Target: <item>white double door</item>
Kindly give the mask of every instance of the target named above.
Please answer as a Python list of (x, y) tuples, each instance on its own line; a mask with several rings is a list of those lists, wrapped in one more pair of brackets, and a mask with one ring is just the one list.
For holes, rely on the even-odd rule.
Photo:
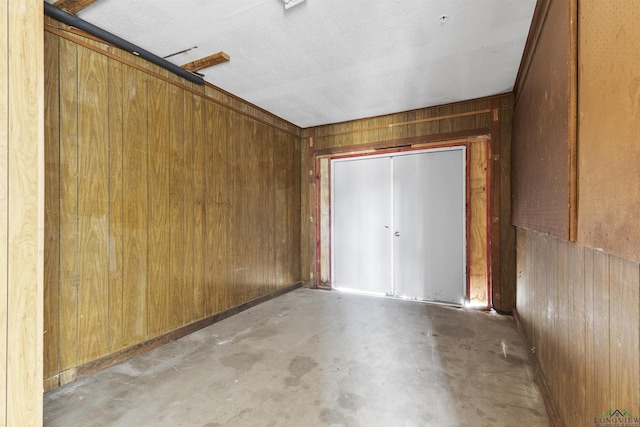
[(331, 167), (332, 185), (331, 219), (332, 241), (332, 284), (334, 288), (462, 305), (465, 299), (466, 285), (466, 246), (465, 147), (454, 147), (416, 152), (408, 152), (371, 157), (356, 157), (332, 160)]

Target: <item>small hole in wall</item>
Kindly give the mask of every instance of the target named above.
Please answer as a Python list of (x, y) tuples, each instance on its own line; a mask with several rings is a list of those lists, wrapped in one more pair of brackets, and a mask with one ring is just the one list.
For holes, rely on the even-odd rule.
[(442, 15), (439, 19), (440, 23), (443, 24), (449, 20), (449, 16), (447, 15)]

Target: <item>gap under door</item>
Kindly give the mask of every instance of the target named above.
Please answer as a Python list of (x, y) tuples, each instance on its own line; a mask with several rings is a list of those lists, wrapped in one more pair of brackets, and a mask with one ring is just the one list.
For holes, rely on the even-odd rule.
[(331, 229), (332, 287), (368, 293), (463, 305), (466, 297), (466, 147), (448, 147), (448, 148), (398, 153), (376, 156), (342, 158), (331, 160)]

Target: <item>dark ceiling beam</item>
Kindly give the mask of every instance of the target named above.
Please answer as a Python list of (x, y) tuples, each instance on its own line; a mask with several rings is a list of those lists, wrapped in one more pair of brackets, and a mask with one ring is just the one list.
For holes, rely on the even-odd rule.
[(222, 63), (230, 61), (230, 56), (223, 52), (218, 52), (218, 53), (205, 57), (196, 60), (183, 65), (181, 67), (190, 72), (194, 72)]
[(45, 2), (44, 5), (44, 13), (48, 16), (53, 18), (65, 24), (76, 28), (130, 53), (166, 69), (175, 74), (191, 82), (201, 85), (205, 83), (202, 78), (168, 61), (113, 34), (94, 25)]
[(53, 5), (71, 14), (76, 14), (83, 9), (92, 4), (98, 0), (57, 0)]

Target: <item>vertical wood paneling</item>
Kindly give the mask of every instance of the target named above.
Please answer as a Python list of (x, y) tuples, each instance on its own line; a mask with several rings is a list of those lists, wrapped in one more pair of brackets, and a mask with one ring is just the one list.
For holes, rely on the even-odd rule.
[(627, 410), (635, 416), (640, 404), (637, 381), (640, 368), (638, 357), (640, 330), (640, 268), (638, 264), (612, 255), (531, 231), (518, 229), (518, 318), (528, 346), (535, 349), (533, 356), (539, 368), (536, 373), (541, 379), (557, 413), (558, 422), (565, 425), (588, 425), (611, 409)]
[[(490, 101), (491, 113), (491, 137), (489, 150), (490, 156), (489, 162), (490, 174), (490, 182), (489, 187), (494, 189), (488, 202), (489, 206), (490, 247), (488, 256), (495, 261), (500, 261), (502, 241), (501, 234), (501, 218), (510, 218), (510, 216), (504, 217), (501, 214), (501, 201), (503, 193), (503, 183), (501, 180), (501, 148), (502, 144), (501, 131), (501, 124), (504, 120), (500, 118), (502, 98), (495, 98)], [(492, 297), (494, 304), (502, 310), (503, 305), (502, 300), (502, 269), (501, 262), (494, 263), (491, 272)]]
[[(457, 117), (452, 119), (452, 130), (457, 131), (472, 129), (476, 128), (477, 115), (471, 115), (467, 116)], [(470, 112), (479, 110), (478, 106), (478, 102), (469, 102), (461, 104), (456, 110), (456, 113)], [(499, 103), (499, 99), (495, 100)]]
[[(565, 347), (563, 351), (567, 353), (564, 383), (567, 391), (567, 413), (569, 417), (579, 417), (586, 413), (586, 344), (587, 323), (586, 308), (586, 295), (585, 288), (586, 284), (585, 251), (582, 247), (567, 243), (568, 251), (568, 270), (567, 287), (569, 308), (564, 314), (568, 319), (566, 327), (568, 338), (567, 342), (569, 350)], [(577, 384), (575, 388), (571, 389), (572, 384)]]
[[(228, 102), (273, 124), (279, 121), (207, 87), (198, 90), (150, 64), (113, 48), (104, 48), (114, 56), (108, 58), (100, 52), (48, 34), (48, 43), (60, 44), (59, 56), (49, 51), (47, 135), (50, 183), (60, 183), (59, 198), (53, 190), (46, 199), (47, 209), (60, 212), (58, 233), (54, 215), (49, 215), (48, 229), (52, 234), (44, 251), (53, 265), (60, 248), (60, 273), (53, 267), (47, 268), (47, 330), (54, 330), (59, 319), (59, 333), (50, 335), (46, 384), (66, 383), (96, 366), (111, 363), (113, 352), (130, 351), (143, 342), (275, 290), (275, 284), (289, 285), (299, 280), (300, 180), (299, 138), (289, 135), (282, 139), (286, 154), (276, 161), (275, 147), (279, 141), (272, 125), (266, 125), (211, 100)], [(288, 225), (281, 244), (275, 242), (276, 204)], [(280, 203), (276, 166), (295, 178), (283, 187), (284, 194)], [(135, 66), (122, 64), (117, 57), (124, 56)]]
[(212, 142), (212, 161), (216, 164), (211, 177), (213, 179), (211, 188), (213, 204), (213, 216), (215, 220), (212, 232), (212, 238), (215, 242), (212, 254), (212, 261), (215, 274), (213, 284), (215, 291), (211, 298), (210, 312), (218, 312), (234, 306), (230, 297), (233, 284), (232, 273), (229, 268), (230, 262), (231, 247), (234, 243), (230, 239), (230, 221), (229, 212), (231, 200), (234, 190), (228, 174), (229, 148), (230, 141), (228, 129), (229, 112), (217, 106), (214, 110), (212, 119), (216, 129), (216, 138)]
[(59, 317), (60, 325), (59, 345), (60, 353), (58, 366), (61, 373), (77, 365), (77, 318), (78, 254), (78, 242), (79, 238), (78, 219), (78, 125), (77, 121), (78, 99), (77, 51), (76, 44), (65, 40), (60, 40), (60, 202), (60, 276), (59, 295), (60, 313)]
[[(257, 134), (256, 123), (246, 126), (242, 126), (242, 136), (237, 146), (240, 148), (242, 163), (238, 170), (239, 179), (236, 189), (236, 193), (239, 205), (239, 213), (242, 218), (242, 234), (240, 250), (237, 254), (238, 266), (238, 282), (242, 289), (242, 299), (249, 300), (255, 298), (257, 292), (254, 281), (258, 270), (262, 270), (259, 264), (259, 243), (252, 237), (258, 235), (258, 226), (257, 215), (252, 215), (256, 206), (256, 201), (259, 196), (259, 188), (256, 178), (259, 174), (258, 163), (257, 144), (260, 143), (254, 139)], [(239, 117), (242, 124), (245, 118)], [(256, 141), (252, 145), (248, 141)]]
[[(6, 386), (0, 387), (0, 422), (6, 425), (7, 415), (7, 361), (8, 357), (7, 346), (7, 325), (8, 319), (7, 315), (8, 303), (7, 296), (10, 285), (8, 281), (8, 255), (9, 247), (8, 232), (9, 224), (8, 187), (9, 183), (8, 168), (9, 132), (10, 122), (8, 97), (3, 95), (0, 99), (0, 234), (0, 382)], [(9, 75), (9, 68), (7, 62), (3, 61), (0, 65), (0, 93), (7, 94), (10, 86)], [(3, 34), (7, 34), (9, 13), (7, 1), (0, 4), (0, 30)], [(9, 49), (7, 37), (0, 37), (0, 54), (3, 58), (7, 58)]]
[(253, 281), (255, 288), (255, 297), (267, 294), (275, 290), (274, 286), (275, 278), (275, 233), (275, 191), (264, 191), (265, 188), (275, 189), (274, 156), (274, 140), (275, 136), (273, 130), (264, 125), (257, 125), (256, 132), (261, 136), (257, 139), (259, 146), (256, 151), (258, 163), (258, 176), (263, 178), (255, 181), (255, 186), (260, 189), (254, 203), (254, 212), (261, 212), (261, 215), (253, 215), (257, 221), (257, 235), (264, 236), (259, 242), (258, 249), (259, 264), (263, 267), (256, 273)]
[(142, 72), (125, 66), (125, 79), (129, 83), (125, 90), (123, 138), (124, 148), (123, 157), (124, 161), (123, 170), (125, 177), (123, 193), (124, 203), (124, 265), (123, 308), (125, 321), (123, 325), (123, 339), (126, 346), (144, 341), (147, 336), (147, 238), (148, 200), (147, 187), (147, 76)]
[(216, 271), (214, 257), (214, 248), (221, 243), (214, 238), (215, 234), (216, 226), (223, 226), (215, 215), (214, 185), (216, 181), (214, 180), (215, 174), (218, 168), (214, 166), (214, 146), (217, 136), (214, 121), (216, 114), (216, 106), (211, 102), (206, 102), (206, 140), (204, 146), (204, 178), (205, 194), (204, 198), (205, 204), (205, 229), (206, 237), (204, 241), (204, 273), (205, 293), (206, 297), (205, 302), (205, 313), (209, 315), (214, 313), (216, 292), (214, 283)]
[(554, 332), (555, 375), (558, 379), (558, 385), (556, 395), (559, 401), (566, 402), (568, 407), (562, 410), (569, 413), (573, 397), (577, 394), (574, 390), (569, 389), (569, 377), (568, 375), (572, 373), (570, 369), (564, 369), (563, 366), (569, 366), (569, 351), (566, 344), (570, 341), (570, 332), (571, 320), (569, 316), (572, 310), (570, 298), (569, 279), (569, 252), (568, 243), (563, 241), (558, 240), (556, 250), (557, 267), (555, 271), (554, 283), (556, 283), (556, 300), (559, 302), (554, 306), (555, 334)]
[(173, 330), (185, 323), (186, 311), (190, 311), (190, 306), (187, 306), (185, 283), (185, 213), (184, 204), (185, 196), (184, 192), (185, 182), (184, 129), (184, 92), (175, 86), (170, 86), (170, 112), (169, 116), (170, 140), (170, 158), (169, 167), (170, 171), (169, 190), (169, 223), (170, 259), (169, 329)]
[(605, 413), (609, 408), (611, 396), (610, 377), (610, 298), (609, 278), (610, 274), (609, 256), (601, 251), (595, 251), (593, 259), (593, 290), (594, 294), (593, 309), (593, 347), (591, 351), (593, 351), (594, 387), (591, 391), (594, 396), (594, 408), (601, 414)]
[(299, 218), (301, 226), (299, 249), (300, 257), (300, 276), (309, 286), (313, 286), (316, 281), (314, 274), (315, 263), (314, 258), (315, 254), (314, 250), (315, 246), (315, 225), (314, 221), (316, 216), (313, 206), (314, 202), (311, 197), (316, 193), (315, 180), (314, 159), (312, 155), (315, 143), (314, 129), (303, 131), (303, 136), (300, 143), (300, 158), (301, 164), (299, 178), (301, 185)]
[[(553, 376), (557, 375), (557, 335), (558, 331), (555, 324), (557, 313), (557, 307), (558, 301), (557, 297), (558, 283), (555, 281), (560, 262), (558, 259), (557, 249), (558, 243), (555, 239), (546, 238), (544, 243), (547, 243), (546, 249), (539, 241), (537, 249), (542, 256), (542, 252), (546, 250), (549, 254), (545, 261), (546, 263), (546, 268), (541, 274), (541, 279), (546, 283), (554, 284), (545, 288), (544, 297), (539, 300), (541, 311), (538, 332), (538, 356), (543, 364), (549, 367), (549, 374)], [(558, 388), (560, 384), (557, 380), (548, 384), (551, 393), (555, 397), (558, 393)], [(549, 262), (552, 260), (556, 260), (556, 262)]]
[(234, 131), (229, 134), (230, 154), (229, 173), (233, 190), (231, 208), (232, 216), (229, 223), (237, 238), (233, 242), (231, 249), (232, 256), (231, 263), (233, 270), (233, 284), (231, 288), (231, 304), (236, 305), (240, 300), (247, 298), (245, 293), (248, 257), (244, 250), (247, 243), (247, 220), (245, 215), (243, 190), (247, 187), (245, 183), (247, 175), (252, 173), (251, 164), (244, 157), (243, 147), (246, 133), (242, 127), (242, 119), (240, 115), (232, 112), (231, 127)]
[[(286, 184), (276, 194), (276, 221), (280, 222), (281, 215), (287, 218), (286, 222), (287, 226), (284, 232), (286, 237), (280, 239), (279, 251), (276, 261), (276, 267), (283, 265), (289, 270), (281, 273), (276, 272), (276, 280), (277, 286), (282, 287), (302, 276), (301, 270), (303, 254), (300, 250), (301, 244), (308, 243), (302, 241), (302, 234), (299, 230), (307, 226), (308, 220), (301, 224), (302, 219), (300, 214), (303, 212), (301, 208), (303, 201), (301, 193), (301, 175), (300, 171), (305, 172), (306, 168), (300, 166), (307, 161), (303, 160), (300, 140), (281, 134), (280, 143), (287, 149), (288, 154), (281, 159), (278, 155), (274, 153), (276, 170), (287, 169)], [(285, 205), (289, 208), (287, 212), (280, 213), (279, 210)], [(287, 166), (277, 164), (288, 157)], [(286, 204), (282, 199), (286, 197)]]
[(124, 95), (123, 64), (112, 59), (109, 63), (109, 156), (108, 160), (109, 170), (109, 292), (109, 353), (120, 350), (124, 346), (123, 335), (124, 314), (123, 309), (123, 271), (124, 263), (123, 238), (124, 214), (123, 183), (124, 179), (123, 168), (123, 127)]
[[(498, 264), (500, 268), (500, 300), (499, 305), (494, 302), (498, 309), (504, 312), (510, 312), (515, 306), (516, 258), (515, 249), (515, 228), (511, 223), (511, 155), (511, 150), (513, 110), (513, 97), (502, 98), (502, 107), (500, 113), (500, 160), (499, 165), (501, 171), (500, 190), (501, 194), (500, 199), (501, 204), (500, 215), (500, 260)], [(485, 121), (479, 116), (477, 126), (480, 128), (486, 126)], [(489, 117), (485, 117), (487, 122)], [(493, 289), (495, 295), (495, 285)]]
[(292, 177), (292, 153), (295, 148), (291, 144), (287, 144), (284, 135), (276, 131), (274, 150), (275, 191), (274, 223), (275, 253), (276, 279), (275, 287), (282, 286), (290, 276), (290, 266), (287, 261), (286, 257), (289, 252), (286, 246), (290, 240), (289, 235), (291, 217), (285, 210), (289, 209), (291, 201), (291, 193), (287, 188), (292, 185), (291, 179)]
[(0, 273), (0, 310), (2, 331), (0, 335), (2, 351), (0, 358), (2, 365), (0, 377), (5, 380), (0, 393), (0, 424), (11, 426), (30, 426), (40, 424), (42, 419), (43, 329), (43, 258), (42, 253), (44, 237), (44, 150), (43, 139), (44, 48), (42, 3), (32, 0), (8, 0), (0, 4), (0, 28), (4, 39), (0, 44), (0, 54), (5, 59), (0, 66), (0, 88), (4, 89), (0, 109), (0, 163), (1, 169), (0, 211), (5, 211), (0, 217), (0, 247)]
[[(59, 336), (59, 324), (58, 320), (59, 306), (59, 265), (60, 261), (59, 234), (60, 230), (59, 203), (60, 199), (59, 188), (60, 161), (59, 96), (59, 78), (58, 74), (59, 46), (59, 38), (45, 33), (45, 68), (52, 71), (45, 74), (45, 98), (49, 100), (45, 105), (45, 139), (47, 143), (45, 147), (45, 195), (47, 208), (45, 212), (45, 245), (50, 249), (45, 252), (44, 267), (48, 273), (44, 276), (44, 299), (49, 303), (44, 306), (44, 323), (47, 327), (44, 331), (44, 378), (51, 378), (57, 376), (59, 355), (58, 350)], [(6, 171), (6, 165), (2, 162), (0, 169)], [(0, 307), (0, 313), (5, 311)]]
[(291, 272), (286, 284), (293, 283), (300, 280), (303, 276), (302, 267), (303, 264), (302, 259), (301, 245), (308, 245), (307, 241), (302, 242), (302, 229), (308, 229), (308, 218), (301, 218), (305, 211), (301, 208), (305, 206), (301, 191), (302, 183), (307, 181), (301, 179), (301, 172), (307, 179), (306, 168), (307, 159), (303, 154), (301, 139), (290, 135), (286, 139), (287, 144), (293, 145), (291, 173), (291, 184), (287, 189), (292, 195), (292, 200), (289, 206), (289, 215), (291, 219), (289, 231), (288, 253), (288, 257), (291, 267)]
[(205, 224), (205, 192), (204, 145), (206, 140), (205, 133), (205, 103), (200, 96), (194, 96), (194, 129), (193, 152), (193, 201), (194, 205), (193, 214), (194, 234), (193, 238), (194, 250), (193, 268), (194, 300), (193, 315), (194, 319), (200, 319), (206, 316), (205, 301), (207, 294), (204, 277), (204, 254)]
[(393, 116), (383, 116), (379, 117), (375, 120), (376, 126), (385, 126), (385, 127), (378, 129), (376, 137), (371, 141), (384, 141), (391, 140), (393, 136), (393, 130), (387, 126), (393, 123)]
[[(333, 148), (353, 146), (354, 151), (362, 150), (361, 144), (396, 140), (405, 137), (432, 137), (443, 133), (443, 139), (451, 138), (450, 133), (475, 130), (479, 136), (488, 134), (500, 149), (492, 162), (492, 181), (484, 191), (491, 199), (484, 198), (484, 203), (493, 206), (491, 213), (491, 253), (479, 248), (487, 243), (486, 233), (477, 243), (472, 240), (468, 243), (478, 249), (476, 262), (484, 262), (470, 267), (476, 276), (474, 280), (475, 287), (486, 295), (489, 281), (493, 284), (493, 302), (485, 296), (471, 295), (474, 299), (492, 304), (495, 309), (508, 313), (512, 311), (515, 301), (515, 232), (510, 223), (510, 159), (512, 99), (510, 95), (482, 99), (359, 120), (322, 126), (306, 130), (303, 149), (303, 158), (305, 162), (311, 157), (308, 168), (301, 177), (303, 185), (302, 195), (303, 209), (300, 217), (303, 222), (301, 268), (305, 279), (310, 281), (317, 260), (314, 221), (318, 221), (315, 204), (315, 182), (313, 174), (308, 175), (313, 168), (314, 160), (318, 150), (325, 150), (320, 154), (325, 155)], [(486, 111), (493, 105), (498, 106), (497, 122), (491, 127), (493, 114)], [(316, 277), (312, 282), (317, 285), (323, 280)], [(315, 147), (309, 147), (311, 134)], [(472, 114), (456, 117), (455, 114)], [(480, 207), (476, 206), (474, 211), (480, 211)], [(481, 234), (474, 233), (476, 239)], [(484, 269), (484, 273), (480, 275), (480, 269)]]
[(469, 145), (470, 197), (469, 240), (468, 244), (469, 250), (469, 271), (470, 293), (469, 297), (472, 302), (480, 304), (487, 304), (488, 263), (487, 228), (487, 159), (488, 141), (474, 143)]
[(150, 79), (149, 84), (149, 100), (148, 104), (149, 112), (149, 135), (148, 139), (149, 153), (148, 160), (149, 224), (148, 247), (149, 263), (148, 274), (149, 334), (153, 336), (159, 335), (168, 329), (170, 266), (170, 241), (167, 237), (170, 233), (171, 224), (169, 214), (169, 189), (170, 177), (168, 173), (170, 163), (169, 126), (169, 83), (158, 79)]
[(584, 305), (585, 309), (585, 357), (584, 361), (585, 371), (585, 381), (584, 385), (585, 393), (585, 409), (598, 408), (600, 405), (596, 398), (595, 390), (596, 378), (596, 366), (594, 348), (594, 336), (595, 324), (599, 321), (595, 316), (594, 306), (598, 303), (596, 298), (599, 296), (594, 293), (594, 258), (597, 251), (586, 248), (584, 250), (584, 269), (585, 291)]
[[(455, 130), (453, 126), (453, 118), (450, 118), (439, 121), (439, 133), (445, 133), (452, 132)], [(443, 106), (438, 109), (438, 116), (448, 116), (453, 114), (453, 106)]]
[(183, 186), (184, 198), (184, 281), (185, 299), (183, 307), (184, 312), (183, 319), (184, 323), (189, 323), (194, 320), (199, 318), (194, 316), (195, 296), (195, 284), (193, 278), (194, 244), (194, 129), (194, 95), (189, 93), (185, 93), (184, 106), (184, 133), (183, 137), (184, 149), (184, 168), (183, 170), (184, 178)]
[(108, 164), (103, 160), (108, 158), (108, 116), (102, 113), (108, 109), (108, 86), (103, 83), (108, 80), (108, 61), (106, 57), (93, 54), (85, 48), (78, 48), (78, 85), (83, 88), (78, 93), (78, 198), (78, 224), (79, 232), (78, 251), (79, 255), (78, 308), (78, 335), (84, 339), (78, 341), (78, 363), (83, 364), (108, 353), (108, 235), (109, 207)]
[(636, 416), (640, 416), (640, 361), (640, 322), (640, 285), (639, 267), (637, 263), (610, 256), (609, 274), (609, 305), (610, 327), (609, 343), (610, 355), (610, 407), (620, 408), (637, 408), (636, 412), (630, 412)]

